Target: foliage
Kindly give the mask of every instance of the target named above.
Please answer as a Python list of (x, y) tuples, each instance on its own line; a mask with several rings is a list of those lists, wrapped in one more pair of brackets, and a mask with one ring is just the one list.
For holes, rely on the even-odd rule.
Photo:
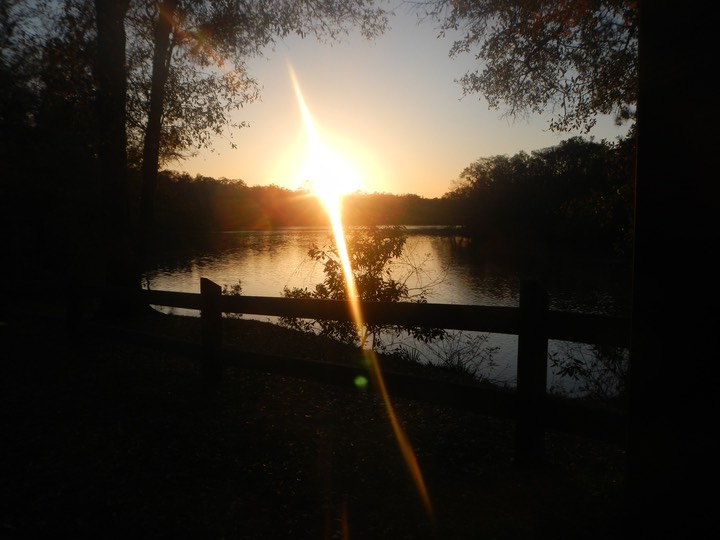
[(240, 296), (243, 294), (242, 289), (242, 284), (240, 279), (236, 284), (229, 285), (225, 284), (222, 288), (221, 294), (231, 296)]
[[(246, 126), (245, 122), (232, 121), (232, 113), (260, 97), (260, 85), (248, 72), (247, 61), (273, 47), (278, 40), (292, 33), (315, 37), (321, 41), (337, 39), (354, 27), (359, 27), (362, 35), (370, 39), (382, 33), (387, 25), (387, 12), (370, 2), (359, 0), (339, 4), (320, 1), (296, 2), (277, 0), (258, 2), (227, 2), (172, 0), (140, 0), (131, 2), (125, 20), (127, 39), (127, 131), (130, 166), (140, 166), (146, 132), (154, 72), (153, 64), (160, 11), (173, 7), (169, 28), (169, 44), (162, 54), (169, 71), (162, 108), (162, 129), (159, 162), (164, 163), (190, 155), (199, 148), (212, 148), (212, 137), (225, 134), (230, 137), (233, 129)], [(90, 74), (95, 63), (96, 13), (94, 0), (67, 0), (51, 3), (38, 3), (27, 0), (13, 0), (0, 6), (0, 22), (3, 57), (15, 67), (36, 71), (42, 67), (36, 60), (30, 63), (20, 62), (44, 50), (63, 56), (67, 59), (62, 74), (69, 78)], [(77, 90), (93, 92), (95, 88), (92, 81), (76, 86)], [(72, 87), (67, 87), (68, 97), (75, 93)], [(93, 99), (85, 97), (83, 104), (92, 103)]]
[(621, 123), (634, 117), (638, 88), (638, 2), (633, 0), (471, 0), (465, 1), (440, 0), (415, 3), (424, 17), (439, 21), (441, 33), (460, 32), (462, 36), (452, 45), (451, 56), (472, 52), (482, 68), (465, 74), (459, 81), (466, 94), (480, 93), (487, 99), (490, 106), (497, 109), (503, 102), (506, 106), (508, 115), (515, 116), (552, 110), (553, 116), (549, 129), (559, 131), (582, 130), (587, 132), (595, 125), (597, 114), (614, 114), (617, 122)]
[[(90, 69), (94, 61), (94, 47), (88, 34), (87, 19), (79, 16), (71, 3), (54, 15), (52, 24), (38, 18), (52, 11), (48, 6), (29, 6), (24, 2), (14, 1), (0, 8), (0, 134), (0, 156), (5, 174), (15, 166), (31, 173), (60, 175), (69, 182), (86, 173), (92, 162), (96, 129), (93, 109), (87, 105), (94, 100), (93, 74)], [(33, 159), (42, 155), (42, 160)]]
[(606, 401), (622, 398), (627, 395), (627, 391), (629, 360), (627, 349), (619, 347), (596, 345), (591, 346), (589, 350), (570, 343), (563, 343), (565, 350), (553, 353), (549, 357), (552, 368), (556, 370), (559, 375), (572, 379), (579, 383), (579, 390), (588, 398)]
[[(402, 301), (425, 303), (429, 284), (415, 289), (408, 285), (410, 278), (418, 275), (420, 268), (413, 263), (402, 259), (407, 237), (405, 228), (401, 226), (371, 227), (347, 230), (346, 244), (359, 301), (397, 302)], [(367, 324), (361, 329), (361, 336), (353, 322), (326, 320), (307, 321), (294, 318), (282, 318), (281, 323), (286, 326), (329, 337), (347, 343), (364, 344), (369, 341), (375, 350), (386, 350), (386, 335), (398, 336), (405, 333), (426, 343), (441, 339), (445, 336), (445, 331), (440, 329), (396, 326), (391, 327)], [(340, 255), (331, 238), (328, 246), (312, 246), (308, 253), (311, 259), (323, 265), (324, 280), (312, 290), (305, 288), (285, 288), (283, 296), (289, 298), (305, 298), (343, 300), (348, 298)]]
[(0, 211), (2, 215), (3, 245), (29, 263), (26, 272), (36, 263), (38, 272), (46, 273), (49, 266), (57, 267), (61, 273), (77, 271), (75, 265), (80, 258), (91, 257), (95, 249), (89, 243), (97, 236), (98, 202), (98, 187), (95, 155), (97, 150), (97, 124), (93, 108), (87, 105), (94, 103), (94, 83), (91, 69), (95, 52), (85, 21), (70, 3), (61, 10), (56, 4), (15, 1), (1, 3), (0, 12), (0, 167), (3, 179), (0, 185)]
[[(190, 155), (199, 148), (212, 148), (212, 139), (219, 135), (232, 136), (232, 131), (246, 126), (245, 122), (233, 122), (233, 112), (260, 97), (260, 85), (248, 72), (247, 61), (275, 45), (276, 41), (292, 33), (324, 40), (334, 40), (354, 26), (358, 26), (364, 37), (371, 38), (381, 33), (387, 25), (386, 12), (363, 0), (355, 0), (340, 4), (321, 1), (291, 2), (276, 0), (244, 3), (176, 0), (159, 2), (146, 0), (135, 2), (128, 17), (130, 39), (128, 53), (130, 88), (128, 103), (129, 120), (128, 131), (132, 157), (139, 159), (142, 153), (153, 82), (158, 75), (157, 68), (151, 64), (154, 54), (160, 53), (168, 70), (162, 113), (160, 164)], [(171, 18), (168, 44), (158, 51), (158, 27), (161, 9)]]
[(573, 137), (555, 146), (528, 154), (522, 151), (514, 156), (496, 156), (479, 159), (466, 168), (454, 190), (445, 196), (462, 207), (463, 221), (471, 228), (475, 237), (488, 246), (503, 244), (516, 250), (545, 248), (551, 250), (557, 248), (590, 249), (597, 253), (629, 256), (632, 233), (634, 182), (633, 168), (635, 143), (634, 131), (628, 137), (614, 144)]
[(410, 345), (402, 345), (399, 350), (401, 356), (408, 360), (432, 365), (462, 376), (466, 376), (474, 380), (487, 380), (486, 369), (493, 369), (496, 365), (494, 356), (500, 347), (488, 347), (487, 343), (490, 337), (486, 334), (481, 334), (453, 331), (444, 333), (443, 339), (427, 343), (423, 349)]
[[(243, 294), (242, 283), (240, 279), (235, 283), (230, 285), (224, 284), (222, 287), (221, 294), (228, 296), (240, 296)], [(238, 319), (242, 317), (242, 313), (229, 313), (225, 314), (225, 318), (231, 318)]]

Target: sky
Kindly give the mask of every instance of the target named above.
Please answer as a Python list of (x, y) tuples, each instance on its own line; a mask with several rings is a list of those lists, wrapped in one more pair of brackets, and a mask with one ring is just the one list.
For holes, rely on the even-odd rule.
[[(360, 178), (355, 188), (371, 193), (415, 194), (428, 198), (440, 197), (452, 189), (464, 169), (479, 158), (533, 151), (553, 146), (578, 133), (554, 133), (547, 130), (549, 115), (512, 120), (503, 116), (503, 110), (490, 109), (481, 94), (464, 95), (457, 79), (479, 66), (471, 54), (449, 58), (454, 36), (439, 38), (435, 22), (418, 22), (417, 15), (400, 8), (390, 20), (390, 29), (371, 42), (354, 33), (330, 44), (317, 42), (314, 38), (291, 36), (278, 43), (274, 49), (248, 63), (249, 73), (261, 86), (261, 99), (246, 105), (234, 116), (236, 121), (245, 121), (250, 125), (214, 141), (214, 151), (204, 151), (182, 162), (166, 164), (166, 168), (217, 178), (240, 179), (252, 186), (273, 184), (295, 190), (305, 183), (308, 136), (292, 75), (293, 71), (315, 130), (328, 149)], [(610, 118), (601, 118), (588, 136), (612, 141), (626, 133), (627, 127), (618, 128)]]

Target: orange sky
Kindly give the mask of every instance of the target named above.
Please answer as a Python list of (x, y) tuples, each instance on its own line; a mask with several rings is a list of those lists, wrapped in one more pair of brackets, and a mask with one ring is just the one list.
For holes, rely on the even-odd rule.
[[(292, 189), (300, 188), (307, 152), (307, 136), (289, 68), (294, 70), (315, 128), (327, 148), (360, 177), (360, 189), (367, 192), (412, 193), (427, 197), (438, 197), (450, 190), (464, 168), (478, 158), (540, 149), (555, 145), (576, 133), (558, 135), (547, 131), (547, 117), (512, 120), (502, 118), (502, 111), (489, 110), (486, 101), (477, 95), (463, 96), (459, 85), (454, 81), (476, 65), (471, 55), (449, 59), (452, 38), (437, 39), (437, 30), (429, 23), (418, 24), (414, 13), (391, 18), (391, 29), (375, 41), (369, 42), (354, 34), (335, 44), (319, 44), (313, 39), (287, 38), (263, 57), (249, 62), (250, 73), (262, 86), (262, 99), (240, 110), (236, 119), (247, 121), (251, 125), (231, 134), (238, 148), (233, 150), (226, 139), (215, 140), (215, 154), (207, 151), (181, 163), (168, 163), (167, 168), (219, 178), (242, 179), (249, 185), (275, 184)], [(608, 119), (602, 118), (591, 134), (597, 139), (613, 140), (625, 133), (627, 128), (618, 128)]]

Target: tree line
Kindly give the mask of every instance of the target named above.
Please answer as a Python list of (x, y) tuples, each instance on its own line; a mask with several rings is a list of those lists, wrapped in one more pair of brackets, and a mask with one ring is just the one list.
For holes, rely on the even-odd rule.
[[(201, 175), (192, 176), (187, 173), (169, 170), (163, 170), (158, 177), (157, 213), (160, 233), (165, 236), (177, 233), (223, 231), (245, 229), (273, 229), (287, 227), (329, 227), (327, 214), (320, 201), (312, 192), (305, 189), (294, 190), (276, 185), (250, 186), (241, 179), (214, 178)], [(443, 198), (428, 199), (414, 194), (371, 193), (357, 192), (344, 196), (342, 203), (343, 222), (352, 226), (389, 225), (452, 225), (459, 224), (454, 218), (451, 200)]]
[(463, 170), (457, 187), (444, 196), (451, 201), (459, 219), (480, 247), (493, 250), (550, 252), (560, 250), (627, 258), (631, 255), (633, 237), (634, 173), (636, 139), (632, 129), (626, 137), (614, 142), (596, 142), (578, 137), (573, 137), (555, 146), (529, 153), (520, 152), (512, 156), (501, 155), (477, 160)]
[[(356, 192), (343, 197), (343, 223), (354, 226), (399, 225), (427, 225), (459, 227), (480, 248), (491, 251), (549, 251), (561, 249), (620, 257), (628, 257), (632, 239), (633, 171), (635, 138), (632, 132), (625, 138), (612, 142), (573, 137), (555, 146), (531, 152), (479, 158), (464, 169), (452, 189), (441, 197), (429, 199), (415, 194), (372, 193)], [(328, 225), (328, 220), (320, 202), (310, 191), (292, 190), (275, 185), (249, 186), (242, 180), (219, 179), (166, 170), (158, 175), (157, 212), (160, 233), (165, 236), (198, 232)], [(139, 189), (138, 173), (134, 185)]]

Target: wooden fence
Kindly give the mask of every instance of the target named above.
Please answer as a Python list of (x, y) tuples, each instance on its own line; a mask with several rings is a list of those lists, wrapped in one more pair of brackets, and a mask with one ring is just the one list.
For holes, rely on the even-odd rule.
[[(613, 441), (625, 441), (625, 416), (622, 411), (549, 395), (546, 391), (548, 340), (630, 347), (630, 320), (622, 318), (550, 311), (547, 293), (534, 281), (521, 282), (519, 308), (474, 305), (362, 302), (361, 308), (365, 322), (375, 324), (392, 324), (518, 335), (517, 382), (515, 390), (497, 389), (443, 382), (393, 373), (384, 373), (385, 383), (392, 395), (431, 401), (516, 420), (516, 450), (518, 461), (533, 462), (542, 458), (546, 428)], [(345, 301), (223, 295), (221, 287), (207, 278), (201, 278), (201, 294), (142, 290), (142, 300), (152, 305), (199, 310), (201, 314), (201, 345), (204, 373), (210, 381), (221, 376), (223, 363), (234, 360), (222, 345), (222, 315), (232, 313), (346, 321), (352, 321), (351, 305)], [(244, 366), (279, 371), (335, 384), (346, 384), (353, 379), (350, 367), (327, 363), (254, 354), (242, 356)]]

